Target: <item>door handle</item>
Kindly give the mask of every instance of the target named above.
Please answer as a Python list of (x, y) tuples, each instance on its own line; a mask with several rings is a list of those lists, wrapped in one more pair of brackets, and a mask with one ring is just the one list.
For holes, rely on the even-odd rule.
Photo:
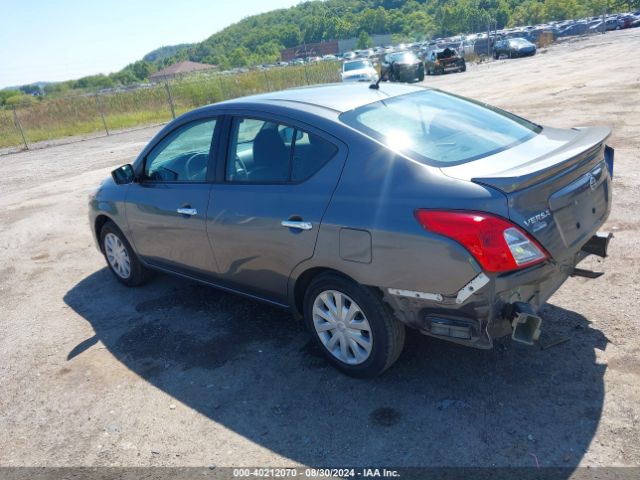
[(177, 209), (177, 213), (184, 215), (192, 216), (197, 215), (197, 210), (194, 208), (186, 207), (182, 207)]
[(310, 230), (314, 227), (313, 226), (311, 222), (300, 221), (284, 220), (281, 223), (282, 226), (288, 228), (304, 230)]

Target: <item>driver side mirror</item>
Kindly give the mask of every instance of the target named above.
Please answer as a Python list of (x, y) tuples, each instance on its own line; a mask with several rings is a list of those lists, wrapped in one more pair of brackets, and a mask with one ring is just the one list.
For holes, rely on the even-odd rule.
[(135, 174), (133, 168), (131, 164), (126, 164), (112, 171), (111, 174), (114, 181), (117, 185), (129, 184), (134, 182)]
[(295, 140), (300, 140), (303, 136), (303, 132), (294, 128), (290, 127), (284, 127), (280, 132), (281, 137), (285, 143), (291, 143), (294, 138), (295, 133)]

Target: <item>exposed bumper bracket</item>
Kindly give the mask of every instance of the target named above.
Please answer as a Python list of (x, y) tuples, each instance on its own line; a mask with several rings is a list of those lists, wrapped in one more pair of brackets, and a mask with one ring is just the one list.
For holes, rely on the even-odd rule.
[(576, 277), (576, 276), (588, 278), (593, 279), (598, 278), (604, 274), (604, 272), (599, 272), (583, 269), (578, 268), (574, 268), (571, 274), (572, 277)]
[(613, 237), (613, 233), (609, 232), (598, 232), (582, 247), (582, 251), (591, 254), (604, 258), (607, 257), (607, 253), (608, 247), (610, 241)]

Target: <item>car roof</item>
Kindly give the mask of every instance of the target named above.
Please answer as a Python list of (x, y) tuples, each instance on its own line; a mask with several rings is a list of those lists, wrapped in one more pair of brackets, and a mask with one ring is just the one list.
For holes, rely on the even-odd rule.
[(370, 88), (368, 83), (340, 83), (325, 85), (304, 87), (260, 94), (226, 101), (216, 105), (249, 104), (272, 104), (284, 102), (298, 103), (302, 105), (312, 105), (342, 113), (378, 101), (401, 95), (422, 91), (426, 88), (401, 84), (381, 83), (378, 90)]

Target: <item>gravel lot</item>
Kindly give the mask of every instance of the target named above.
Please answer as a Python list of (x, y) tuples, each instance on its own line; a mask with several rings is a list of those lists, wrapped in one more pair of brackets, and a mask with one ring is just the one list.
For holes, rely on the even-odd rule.
[(569, 341), (545, 350), (506, 343), (491, 351), (474, 351), (411, 333), (400, 361), (381, 378), (368, 381), (350, 379), (329, 368), (310, 344), (305, 330), (286, 312), (202, 286), (160, 275), (146, 287), (130, 290), (116, 283), (93, 245), (87, 222), (87, 193), (114, 167), (130, 161), (156, 131), (151, 129), (0, 157), (0, 345), (0, 465), (61, 466), (97, 465), (272, 466), (298, 465), (487, 466), (640, 466), (640, 348), (639, 344), (640, 224), (640, 28), (555, 45), (531, 58), (493, 62), (470, 68), (466, 73), (426, 78), (425, 83), (494, 104), (543, 124), (561, 127), (596, 124), (612, 125), (616, 162), (613, 212), (606, 227), (616, 233), (608, 260), (586, 260), (586, 268), (604, 269), (606, 275), (597, 280), (569, 279), (544, 310), (544, 342), (569, 337)]

